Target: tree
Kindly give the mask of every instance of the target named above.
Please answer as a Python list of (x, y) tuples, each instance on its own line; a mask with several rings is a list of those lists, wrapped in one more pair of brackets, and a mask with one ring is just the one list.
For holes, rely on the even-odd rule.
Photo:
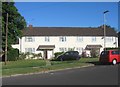
[[(1, 17), (2, 21), (2, 49), (5, 53), (6, 54), (2, 56), (2, 60), (5, 61), (5, 65), (6, 65), (6, 61), (9, 59), (10, 60), (12, 60), (12, 58), (16, 58), (19, 56), (17, 55), (12, 55), (11, 57), (11, 54), (18, 54), (18, 51), (13, 49), (11, 46), (13, 44), (17, 41), (19, 37), (22, 37), (22, 28), (23, 30), (26, 26), (26, 23), (24, 17), (22, 16), (21, 15), (18, 11), (16, 7), (13, 5), (16, 3), (12, 2), (3, 2), (2, 5), (2, 19)], [(7, 38), (6, 40), (6, 36), (7, 34)], [(7, 42), (7, 46), (6, 44)], [(8, 59), (7, 57), (8, 55)]]
[[(105, 25), (106, 28), (112, 28), (115, 29), (109, 25)], [(104, 25), (102, 25), (97, 28), (104, 28)]]
[(5, 31), (6, 29), (5, 25), (6, 27), (6, 16), (8, 12), (8, 52), (11, 48), (11, 45), (15, 43), (15, 42), (19, 39), (17, 38), (22, 36), (22, 31), (20, 31), (26, 27), (26, 22), (23, 16), (21, 16), (21, 15), (18, 11), (18, 9), (13, 5), (16, 3), (12, 2), (2, 2), (2, 49), (5, 50), (5, 35), (6, 31)]
[[(2, 2), (0, 0), (0, 37), (2, 37), (2, 28), (1, 30), (2, 26), (2, 15), (1, 17), (2, 13)], [(2, 50), (2, 41), (0, 39), (0, 55), (1, 57), (3, 53)]]

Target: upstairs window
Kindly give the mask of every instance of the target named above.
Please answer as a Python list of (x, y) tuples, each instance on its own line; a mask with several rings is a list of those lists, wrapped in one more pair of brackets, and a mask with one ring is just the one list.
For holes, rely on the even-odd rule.
[(96, 37), (92, 37), (92, 42), (96, 42)]
[(35, 42), (35, 38), (33, 37), (25, 37), (25, 42)]
[(62, 36), (59, 38), (60, 42), (66, 42), (66, 37), (64, 36)]
[(50, 40), (49, 36), (46, 36), (45, 38), (45, 42), (50, 42)]
[(82, 42), (83, 41), (83, 37), (79, 37), (78, 35), (77, 40), (77, 42)]
[(106, 37), (106, 42), (113, 42), (113, 37)]

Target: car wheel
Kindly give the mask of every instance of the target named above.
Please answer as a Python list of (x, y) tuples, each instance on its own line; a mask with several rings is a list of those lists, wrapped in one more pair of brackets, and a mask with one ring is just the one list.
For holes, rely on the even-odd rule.
[(117, 60), (115, 58), (112, 62), (113, 65), (117, 64)]
[(61, 59), (60, 57), (60, 61), (63, 61), (62, 57)]

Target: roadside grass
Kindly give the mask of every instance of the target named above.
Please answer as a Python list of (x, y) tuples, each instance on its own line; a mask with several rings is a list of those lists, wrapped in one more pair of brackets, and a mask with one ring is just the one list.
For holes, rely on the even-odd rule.
[(49, 64), (47, 65), (46, 63), (49, 63), (44, 60), (25, 60), (13, 61), (7, 62), (7, 65), (4, 65), (4, 63), (2, 63), (2, 76), (6, 76), (18, 74), (23, 74), (32, 73), (39, 72), (43, 72), (51, 70), (55, 70), (69, 68), (77, 67), (86, 66), (92, 63), (89, 62), (97, 62), (98, 60), (98, 58), (82, 58), (78, 61), (74, 60), (70, 61), (49, 61), (50, 65)]
[(2, 76), (2, 62), (0, 62), (0, 76)]
[(8, 61), (6, 66), (5, 64), (4, 66), (4, 62), (2, 65), (2, 69), (6, 69), (17, 68), (22, 68), (31, 67), (44, 66), (45, 65), (45, 61), (43, 60), (20, 60), (16, 61)]

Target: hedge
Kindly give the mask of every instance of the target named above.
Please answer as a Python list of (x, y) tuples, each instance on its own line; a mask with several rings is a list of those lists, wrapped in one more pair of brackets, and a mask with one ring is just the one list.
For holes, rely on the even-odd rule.
[(105, 50), (120, 50), (120, 48), (105, 48)]
[(9, 61), (13, 61), (17, 60), (17, 59), (19, 56), (19, 50), (17, 49), (13, 49), (13, 48), (9, 50), (7, 56), (7, 60)]
[(54, 52), (55, 58), (60, 55), (64, 53), (65, 52), (56, 52), (55, 54)]

